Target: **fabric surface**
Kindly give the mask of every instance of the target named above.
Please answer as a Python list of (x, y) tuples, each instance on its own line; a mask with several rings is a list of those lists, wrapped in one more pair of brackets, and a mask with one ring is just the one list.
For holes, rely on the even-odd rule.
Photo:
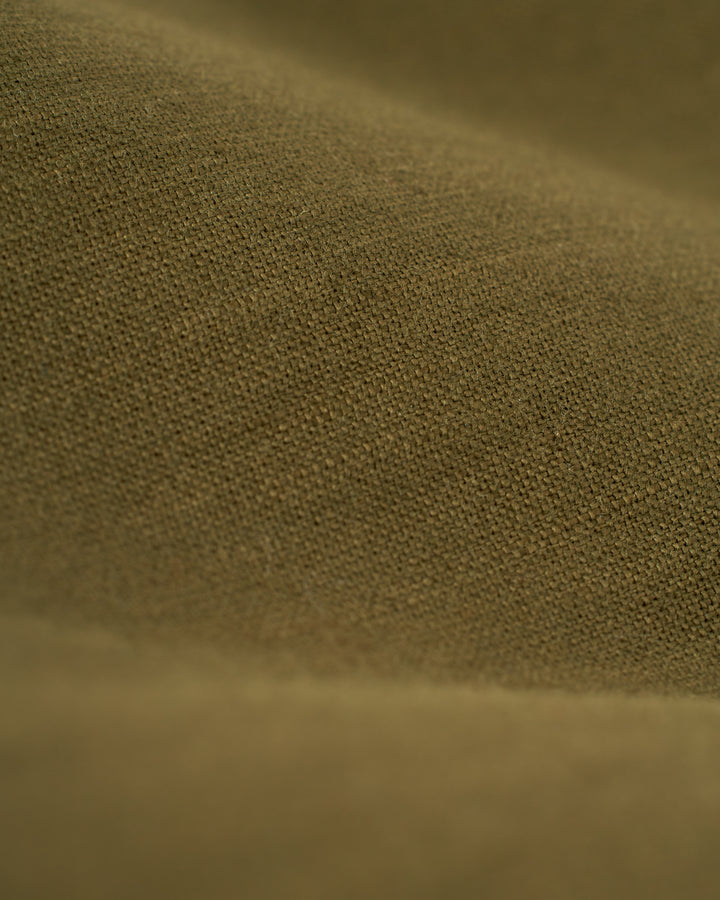
[(7, 0), (0, 8), (0, 669), (0, 893), (11, 898), (718, 897), (720, 882), (720, 7), (701, 0), (686, 2), (342, 2)]

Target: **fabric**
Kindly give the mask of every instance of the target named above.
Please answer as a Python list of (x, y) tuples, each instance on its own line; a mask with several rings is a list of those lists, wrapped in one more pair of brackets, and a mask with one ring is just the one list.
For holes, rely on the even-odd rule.
[(712, 2), (517, 0), (513, 2), (306, 2), (7, 0), (0, 8), (0, 619), (0, 895), (21, 898), (697, 898), (720, 895), (720, 9)]

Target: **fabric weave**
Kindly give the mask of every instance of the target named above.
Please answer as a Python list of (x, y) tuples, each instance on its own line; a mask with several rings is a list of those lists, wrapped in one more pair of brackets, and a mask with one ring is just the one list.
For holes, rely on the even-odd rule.
[(712, 897), (720, 890), (720, 706), (720, 226), (717, 151), (720, 16), (711, 4), (618, 5), (547, 3), (356, 4), (154, 3), (148, 9), (86, 0), (12, 0), (0, 9), (0, 191), (1, 553), (4, 689), (2, 842), (10, 851), (0, 873), (7, 897), (605, 897)]

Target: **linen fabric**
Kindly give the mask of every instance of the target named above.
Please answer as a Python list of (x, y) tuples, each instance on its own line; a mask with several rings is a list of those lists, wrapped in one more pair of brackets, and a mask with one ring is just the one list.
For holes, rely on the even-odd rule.
[(8, 0), (0, 9), (0, 584), (1, 750), (0, 891), (7, 898), (717, 897), (720, 884), (720, 11), (713, 3), (429, 2), (152, 1)]

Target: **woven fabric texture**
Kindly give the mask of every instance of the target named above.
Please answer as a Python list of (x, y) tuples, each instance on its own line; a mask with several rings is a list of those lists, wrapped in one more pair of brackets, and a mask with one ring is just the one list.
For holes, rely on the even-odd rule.
[(3, 716), (0, 893), (11, 898), (638, 897), (717, 897), (720, 889), (720, 16), (715, 3), (409, 2), (121, 2), (9, 0), (0, 9), (0, 591)]

